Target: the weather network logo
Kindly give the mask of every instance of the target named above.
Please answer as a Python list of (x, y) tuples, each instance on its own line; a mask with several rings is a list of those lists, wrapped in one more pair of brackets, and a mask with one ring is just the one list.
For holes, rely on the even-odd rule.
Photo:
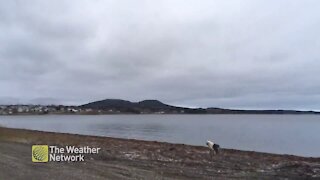
[(48, 145), (33, 145), (32, 148), (32, 162), (48, 162), (49, 157), (48, 159), (49, 150)]

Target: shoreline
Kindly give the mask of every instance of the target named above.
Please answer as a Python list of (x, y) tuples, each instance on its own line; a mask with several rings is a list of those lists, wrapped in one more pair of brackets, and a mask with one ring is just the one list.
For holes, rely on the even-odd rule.
[[(100, 138), (108, 138), (118, 140), (138, 141), (141, 142), (151, 142), (162, 143), (166, 144), (179, 145), (195, 147), (203, 147), (207, 148), (204, 141), (204, 145), (190, 144), (180, 143), (176, 142), (172, 142), (153, 140), (138, 139), (130, 138), (114, 137), (110, 136), (96, 135), (90, 135), (73, 133), (63, 132), (46, 131), (42, 130), (37, 130), (21, 128), (4, 127), (0, 125), (0, 130), (3, 129), (10, 129), (20, 131), (18, 130), (26, 131), (30, 131), (42, 133), (48, 133), (64, 135), (79, 136), (85, 137)], [(246, 152), (257, 153), (273, 155), (287, 156), (291, 156), (303, 158), (311, 158), (320, 159), (320, 155), (319, 157), (315, 156), (306, 156), (294, 154), (280, 153), (266, 152), (253, 150), (241, 149), (237, 149), (221, 147), (221, 149), (223, 149), (229, 151), (235, 151)], [(0, 134), (1, 136), (1, 132)]]
[[(268, 179), (279, 178), (320, 178), (320, 158), (312, 157), (303, 157), (292, 155), (283, 155), (250, 151), (245, 151), (230, 149), (222, 149), (221, 153), (210, 159), (208, 147), (202, 146), (196, 146), (163, 142), (93, 136), (37, 131), (32, 130), (14, 129), (0, 127), (0, 179), (5, 179), (14, 177), (21, 178), (37, 177), (50, 178), (54, 179), (58, 177), (65, 178), (91, 178), (98, 179), (111, 178), (130, 179), (128, 178), (140, 179), (161, 178), (176, 179), (191, 179), (200, 178), (204, 179), (219, 178), (241, 178), (246, 179), (263, 177)], [(52, 162), (46, 163), (31, 163), (31, 146), (35, 144), (44, 144), (62, 146), (70, 145), (79, 147), (84, 146), (101, 147), (101, 154), (94, 156), (85, 162), (63, 163)], [(44, 172), (35, 170), (40, 167), (45, 170)], [(17, 173), (14, 167), (21, 167)]]
[(0, 114), (0, 118), (2, 116), (41, 116), (60, 115), (80, 115), (78, 116), (86, 115), (91, 116), (110, 115), (138, 115), (136, 116), (143, 115), (186, 115), (190, 116), (191, 115), (312, 115), (319, 116), (320, 114), (320, 112), (316, 112), (314, 113), (197, 113), (199, 114), (193, 113), (32, 113), (25, 113), (5, 114)]

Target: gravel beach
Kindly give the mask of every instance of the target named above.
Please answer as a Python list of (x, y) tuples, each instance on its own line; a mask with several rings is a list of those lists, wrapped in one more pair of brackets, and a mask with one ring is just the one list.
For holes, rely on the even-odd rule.
[[(210, 160), (209, 149), (204, 146), (193, 146), (181, 144), (174, 144), (162, 142), (136, 140), (66, 134), (4, 128), (0, 128), (0, 179), (302, 179), (311, 178), (320, 179), (320, 158), (309, 158), (287, 155), (283, 155), (226, 149), (222, 149), (221, 153)], [(36, 144), (40, 144), (53, 145), (61, 147), (69, 145), (80, 147), (88, 146), (101, 148), (100, 153), (89, 155), (85, 162), (61, 162), (33, 163), (31, 160), (31, 147)]]

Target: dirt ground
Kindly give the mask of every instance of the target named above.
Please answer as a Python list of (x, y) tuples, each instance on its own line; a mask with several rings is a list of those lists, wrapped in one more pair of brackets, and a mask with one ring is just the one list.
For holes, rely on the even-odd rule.
[[(3, 128), (0, 127), (0, 179), (112, 179), (305, 179), (309, 178), (320, 179), (320, 158), (307, 158), (295, 156), (282, 155), (225, 149), (218, 155), (210, 159), (208, 148), (199, 146), (194, 146), (147, 141), (120, 139), (115, 138), (75, 135)], [(101, 151), (98, 155), (94, 154), (87, 157), (85, 162), (61, 162), (33, 163), (31, 160), (31, 146), (35, 144), (41, 144), (56, 145), (60, 147), (68, 145), (83, 147), (81, 146), (100, 147)]]

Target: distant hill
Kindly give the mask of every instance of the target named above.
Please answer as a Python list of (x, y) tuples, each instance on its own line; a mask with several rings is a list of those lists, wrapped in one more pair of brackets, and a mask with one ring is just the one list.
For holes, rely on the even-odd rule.
[(104, 100), (93, 102), (80, 106), (80, 107), (96, 109), (100, 109), (115, 108), (131, 108), (135, 105), (132, 102), (118, 99), (108, 99)]
[(50, 105), (25, 105), (21, 104), (15, 105), (0, 105), (0, 115), (22, 115), (59, 114), (72, 114), (87, 115), (110, 114), (319, 114), (320, 116), (320, 112), (312, 111), (281, 110), (248, 110), (226, 109), (210, 107), (211, 108), (195, 108), (179, 107), (166, 104), (157, 100), (145, 100), (138, 102), (131, 102), (126, 100), (116, 99), (104, 99), (106, 100), (97, 101), (78, 106)]
[(81, 108), (87, 108), (111, 112), (125, 113), (146, 114), (154, 113), (165, 114), (320, 114), (320, 112), (310, 111), (281, 110), (236, 110), (232, 109), (212, 108), (194, 108), (178, 107), (165, 104), (157, 100), (145, 100), (138, 102), (132, 102), (124, 100), (118, 99), (104, 99), (106, 100), (97, 101), (86, 104), (79, 106)]
[(174, 106), (170, 106), (163, 103), (157, 100), (145, 100), (137, 103), (139, 107), (144, 108), (162, 109), (169, 109), (173, 107)]
[(177, 107), (165, 104), (157, 100), (146, 100), (138, 102), (132, 102), (124, 100), (116, 99), (105, 99), (105, 100), (93, 102), (79, 106), (81, 108), (89, 108), (97, 110), (104, 110), (115, 111), (125, 113), (135, 113), (140, 114), (147, 113), (145, 114), (152, 113), (159, 113), (163, 114), (172, 113), (197, 113), (198, 110), (196, 109), (185, 108), (181, 107)]

